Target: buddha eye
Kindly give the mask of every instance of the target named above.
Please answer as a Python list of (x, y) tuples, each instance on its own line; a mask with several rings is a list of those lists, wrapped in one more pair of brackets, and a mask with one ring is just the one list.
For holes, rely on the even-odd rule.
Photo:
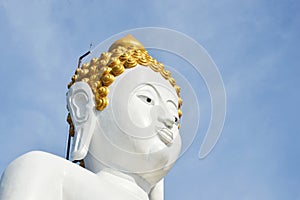
[(147, 96), (143, 95), (138, 95), (139, 98), (145, 103), (149, 105), (154, 105), (154, 100), (151, 98)]

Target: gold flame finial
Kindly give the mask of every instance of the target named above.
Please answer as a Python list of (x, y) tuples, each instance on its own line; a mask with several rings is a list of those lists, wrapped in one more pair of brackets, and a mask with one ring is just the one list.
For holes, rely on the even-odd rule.
[(141, 42), (140, 42), (135, 38), (131, 35), (129, 34), (124, 37), (114, 42), (110, 47), (108, 51), (111, 52), (115, 49), (119, 48), (117, 47), (119, 46), (126, 47), (124, 48), (134, 47), (134, 49), (145, 49)]

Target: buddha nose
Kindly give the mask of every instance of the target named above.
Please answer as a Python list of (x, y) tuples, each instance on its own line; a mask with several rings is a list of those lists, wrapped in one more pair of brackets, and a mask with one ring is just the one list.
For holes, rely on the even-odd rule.
[(175, 122), (175, 118), (170, 112), (168, 109), (162, 106), (158, 106), (160, 107), (160, 112), (158, 116), (158, 120), (164, 124), (167, 128), (171, 129), (173, 126)]

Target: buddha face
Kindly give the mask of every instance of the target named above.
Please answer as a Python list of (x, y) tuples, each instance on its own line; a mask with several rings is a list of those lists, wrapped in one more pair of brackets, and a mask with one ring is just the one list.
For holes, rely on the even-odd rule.
[(178, 108), (178, 97), (174, 88), (158, 73), (144, 66), (138, 66), (131, 69), (127, 69), (123, 74), (116, 78), (115, 82), (110, 87), (110, 92), (108, 97), (110, 102), (106, 108), (102, 111), (97, 113), (98, 126), (95, 130), (94, 137), (91, 143), (89, 152), (100, 161), (105, 164), (124, 171), (137, 172), (142, 172), (162, 169), (173, 164), (179, 155), (181, 147), (181, 139), (179, 134), (178, 125), (179, 120), (177, 106)]
[(151, 134), (147, 133), (140, 133), (140, 138), (149, 138), (147, 137), (158, 135), (163, 144), (169, 146), (173, 143), (173, 136), (178, 134), (178, 124), (179, 120), (178, 118), (177, 103), (178, 99), (177, 98), (168, 87), (155, 83), (149, 83), (147, 84), (142, 84), (138, 86), (132, 91), (128, 101), (128, 112), (130, 119), (135, 126), (141, 128), (145, 128), (151, 126), (151, 124), (156, 123), (155, 127), (155, 131)]

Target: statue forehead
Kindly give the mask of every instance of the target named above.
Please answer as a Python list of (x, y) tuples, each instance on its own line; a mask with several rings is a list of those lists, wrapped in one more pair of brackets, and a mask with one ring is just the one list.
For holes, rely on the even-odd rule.
[(147, 85), (155, 90), (160, 94), (163, 99), (171, 98), (177, 101), (178, 97), (174, 88), (169, 82), (169, 81), (162, 77), (162, 75), (158, 72), (156, 72), (149, 68), (144, 66), (138, 65), (135, 67), (130, 69), (126, 69), (124, 73), (117, 77), (116, 79), (110, 87), (110, 89), (112, 93), (118, 91), (124, 93), (129, 93), (133, 91), (138, 87), (143, 85)]

